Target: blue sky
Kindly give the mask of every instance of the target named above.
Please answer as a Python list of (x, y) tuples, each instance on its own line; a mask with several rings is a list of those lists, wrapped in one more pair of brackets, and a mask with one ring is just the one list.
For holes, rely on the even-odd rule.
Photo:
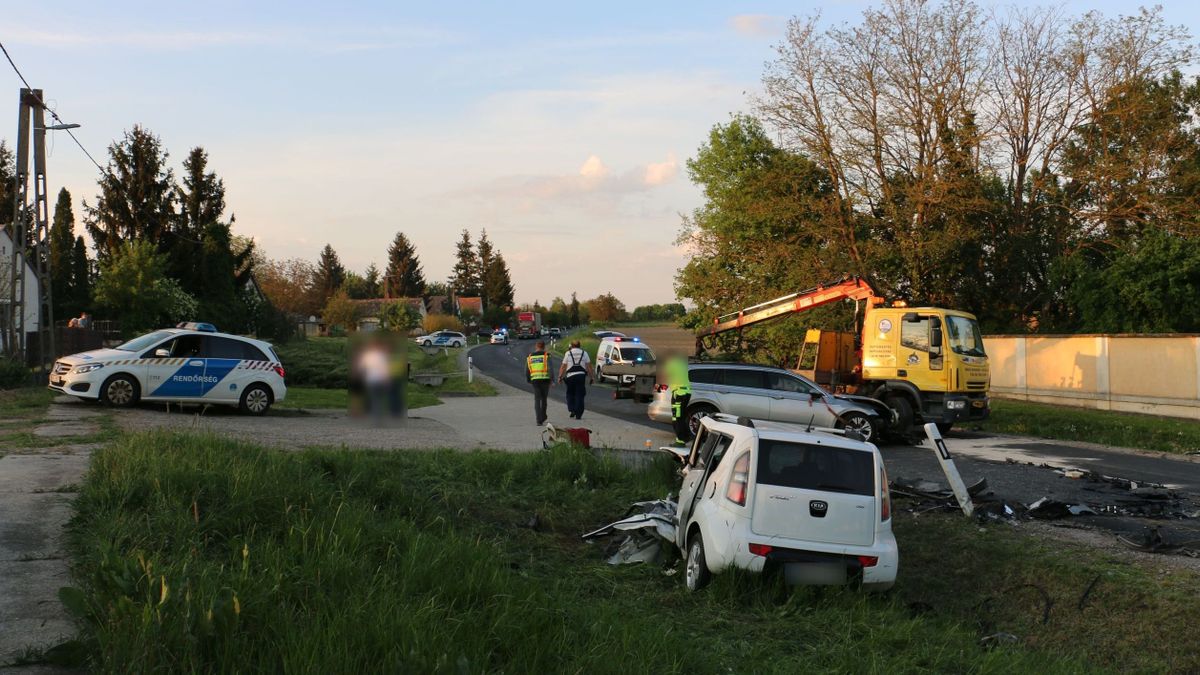
[[(612, 291), (629, 306), (673, 300), (672, 277), (686, 257), (674, 244), (682, 214), (700, 204), (699, 193), (687, 180), (684, 166), (712, 125), (745, 108), (789, 16), (810, 13), (816, 5), (778, 2), (736, 3), (482, 3), (301, 2), (282, 7), (250, 2), (165, 3), (119, 2), (6, 3), (0, 36), (25, 74), (65, 119), (85, 125), (76, 134), (103, 164), (107, 144), (136, 122), (160, 135), (176, 167), (193, 145), (207, 148), (212, 168), (224, 178), (237, 232), (253, 236), (269, 256), (314, 258), (330, 242), (352, 270), (385, 262), (386, 248), (397, 229), (414, 240), (429, 279), (443, 280), (450, 271), (453, 244), (462, 228), (486, 230), (511, 264), (519, 302)], [(57, 137), (48, 163), (51, 191), (65, 185), (79, 202), (94, 199), (96, 171), (66, 137)], [(826, 21), (854, 21), (867, 3), (834, 1), (821, 8)], [(1187, 3), (1167, 3), (1167, 20), (1195, 29), (1197, 11)], [(1133, 11), (1128, 3), (1065, 3), (1069, 14), (1096, 8), (1110, 14)], [(0, 83), (10, 86), (15, 113), (17, 77), (3, 70)]]

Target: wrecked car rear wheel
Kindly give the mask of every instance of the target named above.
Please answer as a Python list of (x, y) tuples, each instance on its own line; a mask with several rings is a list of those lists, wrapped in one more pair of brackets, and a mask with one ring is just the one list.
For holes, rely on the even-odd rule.
[(711, 576), (706, 564), (702, 535), (697, 531), (689, 545), (686, 566), (686, 585), (689, 591), (698, 591), (707, 585)]

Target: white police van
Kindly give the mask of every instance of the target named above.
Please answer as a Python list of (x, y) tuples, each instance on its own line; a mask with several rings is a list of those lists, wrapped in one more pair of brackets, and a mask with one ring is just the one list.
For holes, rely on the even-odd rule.
[(97, 400), (116, 407), (133, 407), (139, 400), (225, 404), (239, 407), (245, 414), (262, 415), (275, 403), (285, 399), (284, 369), (271, 345), (262, 341), (218, 332), (214, 326), (204, 323), (186, 323), (177, 328), (159, 330), (136, 338), (114, 348), (107, 348), (66, 356), (56, 361), (49, 378), (49, 389), (84, 399)]

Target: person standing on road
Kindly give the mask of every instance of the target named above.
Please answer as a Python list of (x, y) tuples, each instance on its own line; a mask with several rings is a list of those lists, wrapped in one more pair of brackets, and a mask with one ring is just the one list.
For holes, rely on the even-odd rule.
[(553, 382), (551, 368), (550, 355), (546, 352), (544, 340), (536, 343), (534, 351), (527, 358), (526, 362), (527, 380), (533, 387), (535, 416), (537, 425), (544, 425), (547, 419), (547, 405), (549, 389)]
[(687, 408), (690, 401), (691, 391), (687, 359), (677, 355), (670, 355), (667, 360), (664, 370), (671, 399), (673, 424), (676, 436), (675, 445), (684, 445), (691, 437), (691, 432), (687, 416)]
[(581, 348), (581, 343), (578, 339), (571, 342), (570, 348), (564, 355), (559, 371), (558, 377), (559, 381), (565, 383), (567, 405), (570, 416), (575, 419), (581, 419), (584, 411), (584, 402), (586, 394), (585, 379), (594, 385), (594, 381), (589, 357), (586, 351)]

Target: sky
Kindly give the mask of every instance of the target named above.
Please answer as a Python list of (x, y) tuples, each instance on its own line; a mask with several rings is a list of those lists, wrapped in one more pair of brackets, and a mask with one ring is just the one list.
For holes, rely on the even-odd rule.
[[(208, 150), (211, 169), (225, 180), (228, 211), (236, 216), (235, 233), (251, 236), (269, 257), (313, 259), (328, 242), (351, 271), (386, 265), (386, 249), (398, 230), (414, 241), (428, 280), (445, 280), (451, 272), (454, 244), (465, 227), (475, 236), (484, 228), (511, 268), (518, 303), (612, 292), (628, 306), (674, 301), (673, 277), (688, 255), (676, 242), (684, 215), (703, 202), (685, 167), (713, 125), (751, 108), (750, 100), (790, 16), (810, 14), (818, 5), (792, 2), (710, 2), (502, 3), (290, 2), (286, 9), (259, 2), (103, 2), (18, 3), (2, 2), (0, 39), (32, 85), (44, 89), (48, 105), (68, 121), (82, 124), (75, 135), (103, 165), (108, 145), (137, 123), (160, 135), (177, 173), (192, 146)], [(71, 190), (78, 222), (84, 200), (95, 201), (97, 170), (62, 132), (51, 133), (47, 173), (52, 200), (60, 186)], [(819, 7), (826, 22), (855, 21), (868, 2), (834, 0)], [(1200, 12), (1189, 3), (1166, 2), (1166, 19), (1198, 31)], [(1132, 11), (1129, 3), (1064, 2), (1068, 14), (1097, 9), (1113, 15)], [(14, 120), (19, 82), (11, 70), (0, 70), (0, 88), (10, 86)], [(16, 125), (0, 124), (0, 138), (12, 139)]]

